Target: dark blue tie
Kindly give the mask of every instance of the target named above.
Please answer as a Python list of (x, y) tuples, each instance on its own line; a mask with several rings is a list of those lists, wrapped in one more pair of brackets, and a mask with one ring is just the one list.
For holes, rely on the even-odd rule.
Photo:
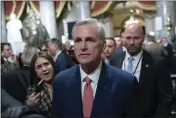
[(132, 56), (128, 58), (129, 64), (128, 62), (127, 70), (126, 71), (132, 74), (133, 70), (133, 62), (134, 58)]

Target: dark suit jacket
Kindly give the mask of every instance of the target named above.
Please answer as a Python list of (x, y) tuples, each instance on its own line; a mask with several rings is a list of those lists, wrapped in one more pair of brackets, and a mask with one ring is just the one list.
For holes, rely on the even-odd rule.
[[(124, 71), (115, 68), (109, 65), (105, 64), (105, 62), (103, 62), (99, 80), (93, 105), (91, 116), (91, 118), (104, 117), (121, 117), (126, 116), (128, 117), (137, 116), (138, 109), (137, 108), (137, 81), (135, 77), (133, 76)], [(53, 118), (57, 118), (59, 117), (61, 118), (66, 117), (74, 118), (72, 117), (79, 118), (83, 118), (82, 103), (81, 84), (81, 80), (79, 64), (69, 69), (58, 74), (55, 78), (54, 82), (52, 112)]]
[(62, 51), (58, 56), (55, 63), (56, 67), (56, 74), (69, 68), (72, 67), (72, 60), (70, 56), (68, 55), (66, 51)]
[(2, 86), (0, 86), (9, 93), (12, 97), (21, 102), (24, 103), (26, 99), (27, 93), (27, 89), (29, 85), (31, 85), (32, 82), (30, 76), (30, 69), (31, 68), (23, 66), (25, 67), (20, 68), (8, 73), (4, 73), (1, 78)]
[(2, 110), (1, 108), (2, 112), (6, 110), (8, 108), (19, 106), (23, 105), (18, 101), (16, 100), (11, 96), (3, 89), (1, 89), (1, 106)]
[[(139, 82), (139, 96), (142, 113), (144, 117), (154, 117), (152, 116), (161, 117), (168, 117), (170, 113), (171, 109), (172, 92), (172, 84), (170, 76), (166, 65), (163, 58), (159, 56), (150, 54), (144, 50), (143, 53), (142, 64)], [(110, 64), (111, 65), (120, 68), (122, 67), (123, 61), (125, 57), (125, 52), (122, 52), (122, 53), (114, 55), (112, 59), (111, 57)]]

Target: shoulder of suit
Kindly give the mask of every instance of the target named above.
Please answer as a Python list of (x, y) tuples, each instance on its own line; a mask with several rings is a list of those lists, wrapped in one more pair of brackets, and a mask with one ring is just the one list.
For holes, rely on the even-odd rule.
[(117, 59), (125, 54), (125, 51), (121, 52), (114, 52), (110, 58), (110, 60), (117, 60)]
[(144, 49), (143, 57), (150, 58), (153, 60), (151, 61), (158, 61), (156, 62), (164, 61), (164, 58), (162, 56), (150, 53), (145, 50)]
[(133, 76), (127, 72), (123, 70), (110, 65), (108, 65), (110, 75), (112, 79), (116, 80), (117, 79), (123, 81), (127, 81), (131, 82), (131, 80), (135, 77)]
[(63, 71), (62, 71), (55, 76), (55, 81), (71, 79), (71, 77), (75, 75), (76, 70), (79, 66), (80, 65), (75, 65), (77, 66), (74, 66), (70, 68)]

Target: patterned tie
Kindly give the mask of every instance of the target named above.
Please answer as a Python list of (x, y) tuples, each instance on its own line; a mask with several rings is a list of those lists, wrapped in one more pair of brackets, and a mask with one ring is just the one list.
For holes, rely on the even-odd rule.
[(127, 70), (126, 71), (132, 74), (133, 70), (133, 62), (132, 62), (134, 59), (132, 56), (128, 58), (129, 64), (128, 62)]
[(87, 83), (85, 84), (84, 88), (83, 103), (83, 112), (84, 118), (90, 118), (92, 108), (93, 102), (93, 91), (91, 86), (91, 82), (92, 82), (90, 78), (89, 77), (85, 77), (84, 81)]

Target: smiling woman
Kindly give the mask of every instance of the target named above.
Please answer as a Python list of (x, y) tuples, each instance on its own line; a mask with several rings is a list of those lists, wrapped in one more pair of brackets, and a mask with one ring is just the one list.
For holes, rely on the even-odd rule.
[(52, 104), (51, 106), (53, 88), (52, 84), (55, 73), (55, 65), (53, 60), (51, 56), (44, 52), (38, 52), (38, 53), (34, 55), (32, 60), (31, 63), (31, 79), (33, 79), (33, 85), (29, 87), (27, 92), (28, 92), (26, 103), (27, 104), (31, 106), (36, 106), (38, 109), (37, 113), (38, 112), (43, 115), (47, 117), (49, 117), (51, 113)]

